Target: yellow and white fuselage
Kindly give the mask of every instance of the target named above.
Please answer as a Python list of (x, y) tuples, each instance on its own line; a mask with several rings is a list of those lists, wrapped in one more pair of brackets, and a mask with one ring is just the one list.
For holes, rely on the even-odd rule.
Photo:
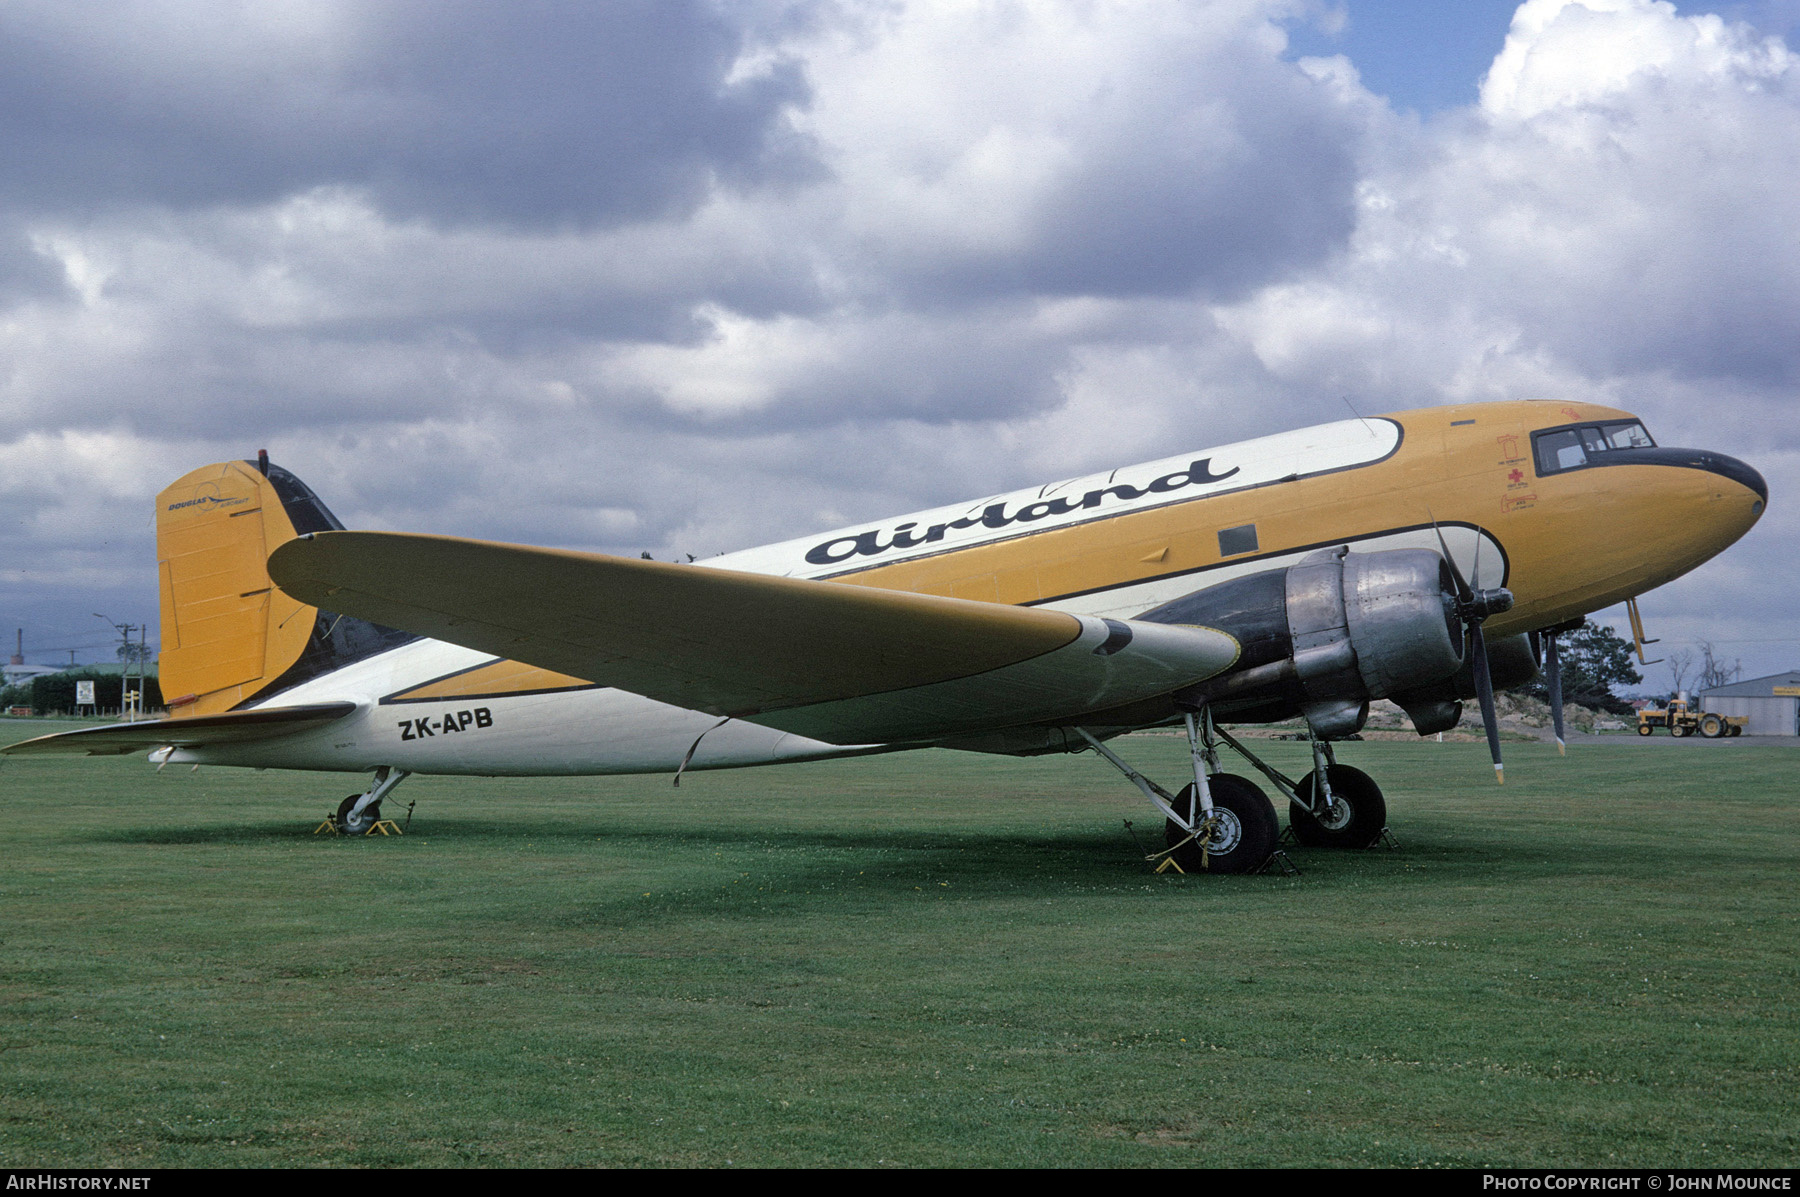
[[(1493, 638), (1555, 626), (1662, 585), (1742, 537), (1763, 511), (1767, 489), (1751, 468), (1719, 455), (1654, 448), (1626, 412), (1584, 404), (1515, 402), (1436, 408), (1322, 425), (675, 566), (427, 538), (352, 541), (296, 479), (241, 461), (193, 471), (158, 497), (164, 695), (175, 705), (162, 741), (117, 739), (163, 760), (324, 770), (527, 775), (653, 772), (728, 767), (927, 744), (1035, 751), (1057, 727), (1106, 713), (1141, 724), (1174, 717), (1161, 696), (1244, 667), (1247, 640), (1224, 621), (1197, 626), (1138, 618), (1225, 583), (1288, 567), (1336, 545), (1356, 554), (1445, 548), (1475, 588), (1508, 587), (1515, 603), (1485, 625)], [(292, 721), (266, 735), (245, 729), (241, 714), (259, 709)], [(653, 643), (637, 652), (630, 629), (654, 626)], [(369, 623), (332, 615), (332, 603), (371, 614)]]

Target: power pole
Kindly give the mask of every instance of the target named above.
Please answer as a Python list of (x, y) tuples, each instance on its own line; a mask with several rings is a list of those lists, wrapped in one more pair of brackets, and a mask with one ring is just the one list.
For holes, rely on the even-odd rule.
[[(144, 631), (139, 625), (117, 624), (98, 612), (94, 615), (108, 623), (121, 633), (122, 645), (119, 655), (121, 663), (121, 716), (135, 722), (135, 705), (128, 702), (128, 696), (131, 692), (129, 686), (131, 677), (133, 649), (131, 638), (131, 631)], [(142, 676), (142, 666), (140, 662), (139, 667), (139, 687), (140, 703), (143, 685)]]

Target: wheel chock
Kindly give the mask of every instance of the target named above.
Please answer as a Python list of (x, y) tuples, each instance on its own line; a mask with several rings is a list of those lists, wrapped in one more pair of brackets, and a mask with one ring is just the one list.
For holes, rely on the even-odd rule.
[(1176, 874), (1185, 874), (1185, 870), (1177, 863), (1173, 856), (1166, 856), (1160, 865), (1158, 865), (1154, 871), (1155, 874), (1161, 874), (1172, 869)]
[[(406, 834), (404, 829), (393, 820), (379, 820), (363, 835), (373, 835), (378, 833), (384, 836), (397, 836)], [(313, 833), (314, 835), (325, 834), (347, 834), (340, 829), (334, 815), (327, 815)]]
[(1300, 871), (1285, 851), (1278, 849), (1252, 873), (1261, 874), (1269, 873), (1278, 868), (1283, 875), (1290, 876), (1300, 876)]

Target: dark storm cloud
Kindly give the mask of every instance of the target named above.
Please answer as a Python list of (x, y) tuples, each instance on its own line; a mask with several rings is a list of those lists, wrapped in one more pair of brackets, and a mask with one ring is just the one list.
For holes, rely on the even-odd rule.
[(51, 3), (9, 3), (0, 10), (0, 198), (17, 207), (40, 211), (140, 203), (180, 206), (259, 203), (324, 184), (367, 189), (393, 215), (534, 226), (603, 224), (688, 210), (717, 181), (752, 183), (804, 177), (816, 171), (804, 146), (785, 128), (784, 109), (806, 99), (799, 71), (779, 64), (741, 79), (728, 79), (742, 49), (741, 35), (698, 0), (620, 0), (602, 5), (521, 0), (499, 6), (470, 0), (388, 0), (384, 3), (206, 10), (184, 5), (144, 3), (105, 7)]

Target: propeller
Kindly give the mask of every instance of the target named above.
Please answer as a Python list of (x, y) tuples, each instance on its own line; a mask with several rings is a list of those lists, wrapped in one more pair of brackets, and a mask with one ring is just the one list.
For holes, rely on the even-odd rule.
[[(1439, 541), (1442, 556), (1456, 585), (1456, 613), (1467, 628), (1472, 656), (1472, 672), (1487, 739), (1495, 769), (1497, 783), (1504, 784), (1503, 763), (1490, 669), (1482, 624), (1489, 616), (1509, 610), (1513, 604), (1513, 594), (1504, 588), (1477, 590), (1464, 578), (1449, 551), (1441, 531), (1434, 520), (1433, 527)], [(1479, 578), (1479, 559), (1483, 535), (1478, 527), (1473, 573)]]
[(1552, 629), (1544, 632), (1544, 663), (1551, 713), (1553, 730), (1560, 755), (1566, 755), (1563, 703), (1556, 630)]

